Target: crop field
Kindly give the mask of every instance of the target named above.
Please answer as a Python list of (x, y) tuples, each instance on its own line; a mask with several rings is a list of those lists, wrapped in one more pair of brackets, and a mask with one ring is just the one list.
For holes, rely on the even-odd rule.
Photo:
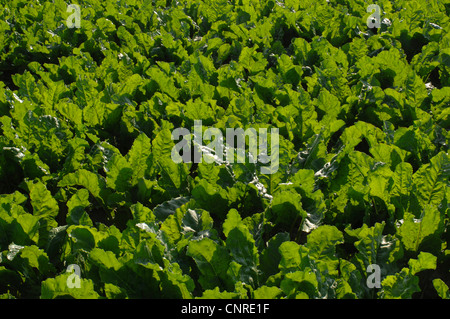
[(450, 0), (209, 0), (0, 0), (0, 299), (44, 299), (63, 298), (94, 299), (450, 299), (450, 271), (450, 156)]

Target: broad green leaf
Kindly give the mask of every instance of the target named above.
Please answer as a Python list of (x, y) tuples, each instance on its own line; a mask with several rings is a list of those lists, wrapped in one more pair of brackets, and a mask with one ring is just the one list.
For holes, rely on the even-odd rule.
[(70, 173), (64, 176), (62, 180), (58, 184), (59, 187), (74, 186), (82, 186), (86, 188), (95, 198), (100, 200), (104, 204), (111, 192), (106, 188), (106, 183), (103, 177), (96, 174), (85, 169), (80, 169), (74, 173)]
[(226, 241), (226, 246), (233, 260), (242, 266), (239, 273), (242, 282), (252, 285), (258, 285), (258, 275), (259, 255), (254, 240), (247, 227), (242, 224), (239, 224), (228, 232), (228, 235)]
[(314, 171), (310, 169), (300, 169), (292, 176), (291, 181), (294, 185), (295, 187), (300, 189), (304, 191), (307, 194), (312, 193), (314, 190), (315, 179), (314, 176)]
[(158, 220), (164, 220), (169, 216), (175, 213), (176, 209), (177, 209), (182, 206), (189, 202), (190, 198), (186, 197), (177, 197), (156, 206), (153, 211), (155, 215)]
[(58, 215), (59, 209), (57, 201), (53, 198), (50, 192), (42, 182), (32, 183), (30, 182), (27, 184), (30, 191), (31, 202), (33, 209), (33, 215), (41, 217), (55, 217)]
[(19, 271), (24, 275), (26, 280), (33, 281), (51, 276), (55, 271), (53, 264), (51, 264), (47, 255), (43, 250), (34, 245), (23, 247), (17, 253), (17, 254), (11, 261), (11, 265)]
[(277, 225), (288, 227), (287, 229), (291, 229), (294, 225), (299, 224), (302, 219), (306, 216), (306, 212), (303, 209), (301, 205), (301, 195), (292, 191), (285, 191), (281, 192), (277, 192), (274, 197), (271, 203), (271, 208), (267, 214), (267, 218)]
[(133, 169), (131, 183), (132, 186), (136, 184), (140, 178), (144, 177), (148, 166), (147, 162), (149, 157), (151, 153), (151, 140), (143, 133), (137, 137), (132, 146), (126, 157), (129, 165)]
[(419, 256), (418, 254), (418, 259), (410, 259), (408, 263), (410, 267), (411, 273), (413, 275), (423, 270), (425, 270), (432, 269), (432, 270), (436, 269), (436, 267), (437, 257), (429, 253), (425, 252), (420, 252)]
[(450, 299), (449, 287), (441, 280), (441, 279), (437, 278), (432, 280), (433, 284), (440, 298), (441, 297), (443, 299)]
[(164, 253), (165, 247), (155, 236), (151, 236), (150, 238), (141, 240), (141, 241), (137, 247), (133, 258), (136, 263), (140, 263), (145, 265), (148, 263), (157, 264), (163, 267), (164, 265)]
[(413, 294), (420, 291), (419, 282), (419, 278), (411, 274), (407, 268), (403, 268), (402, 271), (394, 275), (389, 275), (381, 282), (382, 290), (379, 294), (382, 299), (411, 299)]
[(301, 246), (296, 243), (292, 241), (287, 241), (282, 243), (279, 247), (279, 251), (281, 256), (281, 260), (279, 264), (279, 269), (284, 273), (292, 272), (301, 269), (299, 270), (305, 269), (305, 267), (309, 266), (310, 261), (308, 255), (308, 251), (305, 246)]
[(66, 225), (65, 226), (61, 226), (54, 228), (49, 231), (47, 245), (44, 247), (51, 261), (55, 260), (60, 259), (60, 260), (66, 258), (66, 252), (64, 249), (67, 238), (67, 234), (66, 230), (70, 226)]
[(192, 279), (189, 275), (183, 275), (182, 271), (177, 263), (174, 263), (164, 269), (164, 271), (160, 273), (161, 281), (160, 286), (161, 288), (162, 298), (192, 299), (192, 293), (191, 293), (194, 289), (195, 285)]
[(358, 251), (356, 255), (357, 261), (358, 259), (360, 269), (366, 274), (367, 267), (372, 264), (388, 264), (381, 271), (386, 272), (397, 270), (394, 262), (403, 256), (403, 251), (399, 240), (389, 235), (383, 235), (383, 231), (385, 227), (385, 223), (377, 223), (372, 227), (369, 228), (367, 225), (363, 225), (363, 227), (353, 230), (346, 228), (346, 233), (350, 236), (359, 239), (353, 243)]
[(68, 213), (66, 219), (68, 225), (80, 225), (93, 226), (93, 223), (89, 216), (85, 210), (90, 204), (89, 199), (89, 193), (87, 189), (80, 189), (73, 195), (67, 203)]
[(89, 252), (89, 259), (91, 260), (97, 265), (102, 268), (105, 268), (109, 270), (118, 271), (123, 265), (123, 264), (119, 262), (113, 252), (109, 251), (104, 251), (103, 249), (95, 248)]
[(336, 245), (343, 243), (343, 234), (334, 226), (322, 225), (310, 233), (307, 238), (307, 247), (309, 250), (309, 257), (315, 259), (319, 267), (322, 271), (326, 270), (330, 274), (337, 274), (337, 269), (339, 265), (339, 261), (336, 255)]
[(269, 287), (264, 285), (253, 291), (253, 298), (256, 299), (275, 299), (279, 298), (282, 294), (283, 293), (281, 289), (277, 287)]
[(221, 220), (226, 216), (228, 203), (228, 195), (225, 189), (223, 189), (220, 185), (208, 183), (206, 180), (200, 180), (198, 184), (193, 188), (192, 192), (192, 196), (199, 205), (204, 209), (211, 213), (212, 216), (217, 216)]
[(165, 219), (161, 226), (161, 231), (164, 232), (167, 237), (171, 243), (174, 243), (180, 239), (182, 235), (181, 232), (182, 231), (181, 226), (174, 215), (170, 215), (169, 217)]
[(228, 281), (227, 274), (228, 265), (231, 259), (227, 249), (208, 238), (201, 239), (203, 240), (191, 242), (188, 247), (186, 254), (193, 258), (201, 274), (199, 282), (205, 290), (209, 289), (213, 289), (216, 287), (227, 287)]
[(126, 293), (123, 288), (120, 287), (116, 285), (108, 283), (105, 283), (105, 289), (104, 287), (106, 298), (109, 299), (126, 299), (127, 297)]
[(213, 220), (210, 216), (208, 212), (204, 210), (196, 210), (188, 209), (182, 220), (182, 224), (181, 225), (183, 233), (193, 232), (201, 236), (207, 235), (208, 230), (210, 230), (213, 226)]
[(99, 299), (100, 297), (98, 293), (94, 289), (94, 285), (91, 279), (80, 278), (80, 288), (69, 288), (67, 283), (71, 278), (74, 274), (65, 273), (58, 276), (54, 278), (49, 278), (42, 282), (41, 291), (41, 299)]
[(262, 272), (261, 277), (262, 283), (270, 276), (275, 274), (280, 270), (278, 269), (281, 259), (281, 255), (279, 249), (281, 244), (289, 241), (289, 234), (285, 232), (277, 234), (270, 239), (267, 243), (267, 247), (264, 249), (260, 255), (260, 264), (259, 268)]
[(128, 190), (131, 186), (130, 181), (133, 175), (133, 171), (131, 167), (125, 158), (115, 153), (108, 162), (105, 168), (106, 174), (107, 176), (106, 181), (106, 185), (110, 188), (115, 190), (118, 192), (124, 192)]
[(335, 253), (335, 245), (343, 243), (343, 234), (334, 226), (324, 225), (320, 226), (309, 234), (307, 240), (307, 247), (309, 250), (309, 255), (314, 258), (319, 259), (323, 257), (334, 257)]
[(223, 232), (226, 237), (228, 237), (229, 232), (234, 228), (241, 224), (242, 224), (242, 219), (239, 213), (236, 209), (231, 209), (228, 213), (226, 219), (223, 224)]
[(344, 280), (340, 280), (336, 281), (338, 282), (336, 289), (335, 287), (336, 297), (338, 299), (357, 299), (357, 295), (353, 292), (352, 288), (349, 283)]
[(316, 276), (310, 268), (306, 268), (302, 271), (296, 271), (291, 273), (287, 273), (284, 278), (281, 282), (280, 288), (288, 298), (294, 298), (298, 292), (302, 292), (307, 294), (309, 298), (313, 298), (317, 296), (318, 282)]
[(151, 67), (146, 71), (146, 75), (148, 75), (152, 81), (154, 81), (162, 92), (175, 99), (177, 99), (179, 94), (179, 91), (175, 86), (173, 79), (165, 74), (159, 69), (156, 67)]
[(332, 121), (336, 120), (338, 116), (342, 109), (338, 98), (330, 93), (328, 90), (324, 89), (320, 93), (316, 102), (317, 105), (322, 114), (324, 114), (321, 121), (322, 125), (328, 126)]
[(266, 60), (261, 52), (256, 52), (256, 48), (252, 48), (244, 47), (239, 58), (239, 64), (243, 66), (245, 68), (249, 70), (250, 74), (256, 74), (263, 70), (264, 70), (267, 64), (267, 60)]
[(96, 247), (96, 240), (95, 236), (97, 232), (94, 228), (86, 226), (70, 226), (67, 230), (68, 237), (71, 245), (72, 251), (75, 252), (79, 250), (89, 251)]
[(395, 171), (393, 176), (391, 177), (392, 181), (392, 187), (390, 193), (395, 206), (399, 208), (406, 210), (408, 205), (410, 192), (412, 187), (412, 183), (413, 169), (411, 165), (406, 162), (402, 162), (395, 167)]
[(63, 116), (71, 121), (77, 125), (81, 125), (83, 120), (83, 112), (81, 108), (76, 104), (65, 101), (63, 103), (62, 101), (57, 104), (57, 108), (58, 110)]
[(32, 243), (36, 243), (39, 239), (39, 226), (40, 228), (39, 218), (30, 214), (25, 212), (22, 206), (14, 204), (7, 210), (5, 210), (4, 206), (0, 204), (0, 229), (3, 229), (0, 233), (0, 243), (4, 250), (11, 242), (21, 245), (27, 245)]
[(448, 179), (450, 175), (450, 165), (449, 156), (443, 152), (441, 152), (430, 160), (430, 164), (421, 166), (421, 167), (413, 176), (414, 192), (416, 195), (422, 208), (432, 205), (439, 207), (443, 200), (445, 195), (445, 190), (448, 185)]
[(55, 220), (59, 212), (59, 208), (58, 203), (52, 196), (50, 192), (42, 182), (39, 181), (35, 183), (29, 182), (27, 183), (30, 193), (31, 204), (33, 208), (33, 215), (40, 218), (39, 225), (39, 245), (41, 246), (47, 244), (48, 232), (49, 230), (57, 226), (57, 222)]
[(198, 299), (228, 299), (226, 300), (235, 299), (239, 299), (239, 294), (234, 292), (224, 291), (220, 291), (219, 287), (215, 287), (214, 289), (208, 289), (204, 290), (202, 296), (200, 297), (195, 298)]
[(418, 251), (421, 245), (425, 245), (424, 248), (431, 249), (439, 249), (440, 245), (439, 237), (443, 230), (443, 216), (434, 206), (429, 206), (424, 209), (422, 214), (418, 220), (413, 214), (406, 212), (404, 218), (403, 224), (398, 229), (397, 233), (402, 242), (407, 250), (414, 251)]
[(139, 202), (135, 204), (133, 204), (130, 208), (131, 212), (133, 216), (133, 220), (137, 223), (150, 223), (155, 222), (156, 218), (154, 214), (150, 209)]

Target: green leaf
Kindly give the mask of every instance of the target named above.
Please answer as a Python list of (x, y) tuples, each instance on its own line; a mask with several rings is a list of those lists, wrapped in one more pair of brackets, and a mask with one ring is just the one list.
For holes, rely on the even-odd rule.
[(16, 266), (25, 276), (32, 279), (36, 277), (41, 278), (47, 277), (51, 275), (55, 270), (54, 266), (51, 264), (47, 255), (43, 250), (34, 245), (30, 245), (32, 246), (27, 246), (20, 250), (17, 255), (13, 260), (12, 264)]
[(164, 220), (169, 216), (175, 213), (176, 210), (180, 207), (184, 205), (189, 202), (190, 198), (188, 197), (177, 197), (158, 205), (154, 208), (154, 213), (157, 219), (160, 220)]
[(145, 176), (148, 166), (147, 162), (149, 157), (151, 153), (151, 140), (142, 132), (135, 140), (131, 148), (126, 157), (129, 165), (133, 169), (131, 181), (131, 186), (136, 185), (139, 179)]
[(59, 209), (57, 201), (53, 198), (50, 192), (42, 182), (38, 181), (37, 183), (28, 182), (27, 186), (28, 186), (30, 193), (31, 204), (33, 208), (33, 215), (41, 217), (55, 217), (59, 214)]
[(56, 106), (58, 110), (63, 116), (77, 125), (81, 125), (83, 120), (83, 112), (81, 108), (76, 104), (65, 101), (64, 102), (60, 101)]
[(198, 209), (194, 210), (188, 209), (182, 220), (182, 224), (181, 225), (183, 233), (193, 232), (201, 236), (208, 235), (208, 231), (213, 227), (213, 220), (207, 211)]
[(425, 252), (420, 252), (419, 256), (418, 254), (418, 259), (411, 259), (408, 261), (409, 267), (410, 265), (411, 274), (414, 275), (419, 272), (425, 270), (432, 269), (432, 270), (436, 269), (436, 267), (437, 257), (429, 253)]
[(436, 250), (440, 249), (440, 242), (439, 237), (443, 230), (443, 215), (433, 206), (423, 209), (423, 213), (418, 220), (413, 214), (406, 212), (404, 218), (403, 224), (399, 228), (397, 232), (398, 237), (399, 237), (407, 250), (414, 251), (418, 251), (422, 244), (426, 248)]
[(128, 190), (131, 186), (130, 181), (132, 177), (133, 173), (132, 169), (129, 165), (126, 159), (120, 155), (114, 154), (107, 164), (105, 168), (107, 176), (106, 180), (106, 184), (109, 188), (114, 189), (118, 192), (124, 192)]
[(221, 221), (225, 216), (227, 211), (228, 203), (228, 195), (225, 189), (223, 189), (220, 185), (208, 183), (206, 180), (200, 180), (198, 184), (193, 188), (192, 192), (192, 196), (199, 205), (204, 209), (210, 212), (212, 216), (217, 216)]
[(93, 261), (93, 263), (103, 268), (114, 271), (117, 271), (124, 265), (118, 261), (114, 253), (110, 251), (104, 251), (103, 249), (95, 248), (89, 252), (89, 259)]
[(149, 224), (155, 222), (156, 218), (154, 214), (150, 209), (139, 202), (138, 203), (131, 205), (130, 209), (133, 216), (133, 220), (137, 223), (135, 224), (141, 223), (145, 223)]
[(219, 287), (217, 287), (213, 289), (208, 289), (204, 290), (202, 296), (200, 297), (195, 298), (198, 299), (225, 299), (229, 300), (234, 299), (239, 299), (239, 294), (235, 292), (224, 291), (220, 291)]
[(340, 279), (341, 280), (337, 280), (337, 287), (335, 288), (336, 296), (337, 299), (356, 299), (357, 297), (358, 296), (354, 293), (350, 284), (344, 280)]
[(167, 237), (167, 238), (172, 244), (176, 242), (180, 239), (182, 235), (181, 232), (181, 226), (177, 220), (176, 215), (172, 215), (167, 218), (164, 221), (161, 226), (161, 231), (164, 232)]
[(96, 237), (95, 239), (96, 232), (95, 228), (84, 226), (71, 226), (67, 229), (67, 233), (71, 244), (72, 252), (79, 250), (89, 251), (96, 247)]
[(363, 225), (363, 227), (353, 230), (346, 228), (346, 232), (349, 236), (358, 238), (358, 240), (354, 242), (354, 246), (357, 248), (358, 252), (356, 256), (360, 264), (361, 270), (367, 275), (366, 271), (368, 266), (372, 264), (387, 265), (381, 270), (388, 272), (397, 270), (394, 262), (403, 256), (403, 250), (398, 239), (394, 238), (390, 235), (383, 235), (383, 231), (385, 227), (385, 222), (381, 223), (377, 223), (372, 227), (369, 228), (367, 225)]
[(336, 245), (343, 243), (344, 239), (343, 234), (334, 226), (326, 225), (322, 225), (310, 233), (307, 238), (307, 247), (309, 250), (309, 256), (316, 260), (320, 270), (327, 270), (328, 274), (337, 275), (338, 273), (339, 260), (336, 256)]
[(13, 242), (19, 245), (26, 245), (37, 242), (39, 238), (39, 226), (40, 228), (39, 218), (24, 211), (23, 207), (14, 203), (8, 208), (0, 204), (0, 229), (3, 229), (0, 233), (0, 243), (3, 247), (3, 249), (12, 242)]
[(106, 187), (106, 183), (103, 177), (96, 174), (85, 169), (79, 169), (74, 173), (70, 173), (64, 176), (62, 180), (58, 184), (59, 187), (74, 186), (82, 186), (86, 188), (92, 195), (102, 203), (106, 203), (107, 199), (111, 193)]
[(306, 217), (306, 213), (303, 209), (301, 203), (301, 197), (299, 194), (292, 191), (284, 191), (282, 192), (278, 192), (275, 194), (271, 203), (271, 208), (267, 214), (267, 218), (275, 224), (285, 228), (290, 229), (300, 222), (302, 218)]
[(336, 120), (338, 116), (342, 109), (338, 98), (330, 93), (327, 89), (322, 89), (316, 101), (316, 103), (319, 109), (324, 115), (321, 121), (320, 120), (321, 124), (327, 126), (335, 120)]
[(229, 280), (227, 274), (228, 265), (231, 260), (230, 256), (226, 248), (217, 244), (217, 243), (208, 238), (201, 239), (203, 240), (191, 242), (188, 247), (186, 254), (193, 258), (201, 274), (199, 280), (199, 282), (204, 289), (213, 289), (216, 287), (227, 287), (228, 282)]
[(113, 284), (107, 283), (105, 283), (105, 289), (104, 287), (106, 298), (109, 299), (126, 299), (127, 297), (127, 295), (123, 288), (120, 287)]
[(59, 212), (59, 208), (58, 203), (52, 196), (50, 192), (42, 182), (39, 181), (35, 183), (29, 182), (28, 181), (27, 185), (29, 189), (31, 202), (33, 209), (33, 215), (34, 215), (40, 218), (39, 233), (39, 246), (43, 246), (47, 243), (49, 230), (57, 226), (56, 218)]
[(164, 258), (165, 248), (161, 241), (156, 238), (156, 235), (152, 235), (150, 238), (142, 240), (137, 247), (133, 258), (135, 262), (145, 265), (149, 263), (154, 264), (161, 265), (159, 266), (164, 267)]
[(161, 282), (160, 284), (162, 296), (164, 298), (191, 299), (192, 295), (191, 293), (195, 287), (194, 283), (192, 279), (189, 275), (184, 275), (180, 267), (177, 263), (173, 263), (164, 269), (164, 271), (160, 274), (161, 278)]
[(393, 182), (392, 187), (390, 193), (395, 206), (399, 208), (406, 210), (409, 202), (409, 198), (410, 192), (412, 188), (412, 183), (413, 169), (410, 163), (402, 162), (396, 166), (394, 174), (391, 178)]
[(146, 76), (147, 74), (153, 82), (154, 81), (158, 86), (161, 91), (161, 92), (165, 93), (176, 100), (178, 99), (179, 91), (175, 86), (174, 82), (172, 78), (168, 76), (158, 68), (154, 66), (154, 67), (149, 68), (146, 72)]
[(229, 232), (240, 224), (242, 224), (242, 219), (239, 213), (236, 209), (231, 209), (228, 213), (226, 219), (223, 224), (223, 232), (226, 237), (228, 237)]
[(258, 285), (258, 271), (259, 257), (255, 243), (255, 242), (247, 227), (242, 224), (240, 224), (229, 231), (226, 241), (226, 246), (233, 260), (243, 267), (240, 270), (240, 278), (242, 282), (252, 285)]
[(412, 107), (420, 107), (423, 102), (428, 96), (427, 91), (421, 77), (416, 74), (412, 69), (408, 74), (405, 82), (405, 86), (406, 90), (405, 92), (408, 100)]
[(281, 232), (272, 237), (267, 243), (267, 247), (264, 249), (260, 255), (260, 267), (259, 267), (262, 272), (261, 277), (261, 282), (265, 282), (268, 277), (275, 274), (280, 270), (278, 269), (281, 259), (281, 255), (279, 249), (280, 245), (284, 243), (289, 241), (289, 234), (285, 232)]
[(421, 166), (419, 170), (413, 175), (414, 192), (416, 195), (422, 208), (424, 208), (429, 205), (434, 205), (435, 207), (439, 207), (445, 196), (445, 190), (448, 185), (448, 179), (450, 175), (450, 163), (449, 156), (443, 152), (441, 152), (430, 160), (430, 164)]
[(307, 294), (309, 298), (313, 298), (317, 296), (318, 282), (316, 276), (310, 268), (306, 268), (302, 271), (296, 271), (291, 273), (287, 273), (284, 278), (281, 282), (280, 288), (288, 298), (295, 298), (298, 293), (302, 292)]
[(261, 52), (255, 52), (257, 48), (254, 48), (244, 47), (239, 58), (239, 64), (243, 67), (249, 70), (250, 74), (256, 74), (264, 70), (268, 62), (266, 60)]
[(291, 181), (294, 185), (295, 187), (300, 189), (304, 191), (305, 194), (308, 194), (313, 193), (314, 189), (315, 181), (314, 174), (314, 170), (310, 169), (300, 169), (292, 176)]
[(450, 295), (449, 288), (441, 279), (437, 278), (432, 281), (435, 288), (440, 298), (445, 299), (450, 299)]
[(53, 228), (49, 231), (47, 245), (45, 246), (45, 250), (49, 257), (52, 262), (58, 258), (62, 259), (66, 257), (64, 247), (65, 242), (66, 244), (67, 237), (67, 233), (66, 231), (69, 225), (64, 225), (66, 226), (61, 226)]
[(94, 289), (94, 285), (91, 279), (80, 278), (80, 288), (69, 288), (67, 283), (70, 278), (71, 274), (67, 273), (58, 276), (54, 278), (49, 278), (42, 282), (41, 291), (41, 299), (99, 299), (100, 297), (98, 293)]
[(256, 299), (267, 299), (265, 300), (272, 299), (276, 299), (281, 297), (282, 293), (283, 293), (281, 289), (277, 287), (269, 287), (264, 285), (258, 288), (253, 291), (253, 298)]
[(410, 272), (407, 268), (403, 268), (401, 272), (394, 275), (387, 276), (381, 283), (382, 290), (379, 294), (382, 299), (411, 299), (413, 294), (420, 291), (419, 282), (419, 278), (410, 274)]
[(314, 258), (319, 259), (325, 257), (334, 257), (335, 253), (335, 246), (338, 244), (343, 243), (343, 234), (334, 226), (326, 225), (322, 225), (310, 233), (307, 238), (307, 246), (309, 250), (309, 255)]
[(80, 189), (71, 197), (67, 203), (68, 211), (67, 218), (66, 216), (66, 221), (68, 225), (80, 225), (93, 226), (93, 223), (89, 216), (85, 210), (90, 204), (89, 199), (89, 193), (87, 189)]
[(284, 273), (294, 272), (293, 271), (305, 269), (305, 267), (309, 266), (310, 261), (308, 255), (308, 251), (305, 246), (301, 246), (294, 242), (290, 241), (287, 241), (282, 243), (279, 247), (279, 251), (281, 256), (281, 260), (279, 266), (280, 271)]

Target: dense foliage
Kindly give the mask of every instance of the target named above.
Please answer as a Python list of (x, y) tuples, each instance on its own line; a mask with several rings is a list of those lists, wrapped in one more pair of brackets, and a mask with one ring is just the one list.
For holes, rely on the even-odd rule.
[[(62, 0), (0, 0), (0, 296), (7, 298), (364, 298), (450, 298), (449, 216), (450, 38), (450, 0), (376, 0), (381, 9), (381, 27), (368, 29), (368, 0), (260, 0), (179, 0), (78, 0), (81, 10), (81, 28), (68, 28), (68, 3)], [(195, 120), (202, 120), (204, 127), (231, 128), (280, 128), (278, 172), (265, 176), (254, 163), (174, 163), (171, 158), (173, 128), (192, 128)], [(380, 266), (381, 288), (368, 287), (369, 265)], [(80, 266), (80, 288), (70, 288), (69, 264)]]

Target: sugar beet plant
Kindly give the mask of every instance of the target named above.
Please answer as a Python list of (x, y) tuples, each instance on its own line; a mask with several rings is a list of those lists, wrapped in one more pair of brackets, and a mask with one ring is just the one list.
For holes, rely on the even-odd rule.
[[(450, 266), (449, 225), (450, 29), (450, 0), (403, 0), (395, 1), (333, 0), (327, 1), (171, 0), (80, 0), (73, 4), (62, 0), (0, 0), (0, 296), (4, 298), (431, 298), (449, 298)], [(216, 128), (225, 135), (226, 129), (279, 129), (278, 142), (269, 133), (268, 140), (277, 145), (276, 169), (260, 170), (265, 165), (246, 156), (244, 162), (221, 159), (205, 145), (188, 144), (188, 151), (209, 150), (209, 161), (173, 161), (174, 130), (182, 127), (193, 133), (195, 121), (201, 121), (203, 129)], [(234, 150), (227, 144), (224, 151)]]

